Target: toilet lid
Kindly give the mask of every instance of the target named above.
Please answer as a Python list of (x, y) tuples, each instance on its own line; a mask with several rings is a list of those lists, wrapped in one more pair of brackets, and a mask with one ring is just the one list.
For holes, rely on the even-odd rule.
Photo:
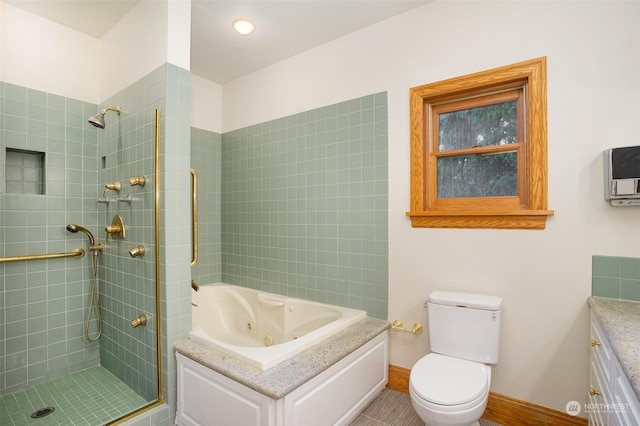
[(483, 365), (479, 363), (431, 353), (418, 361), (412, 369), (410, 381), (412, 389), (423, 399), (439, 405), (459, 405), (476, 399), (489, 390), (487, 373)]

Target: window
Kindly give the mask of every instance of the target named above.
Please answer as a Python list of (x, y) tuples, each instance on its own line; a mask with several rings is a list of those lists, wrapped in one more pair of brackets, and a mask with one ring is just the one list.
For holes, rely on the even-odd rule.
[(414, 227), (544, 229), (547, 217), (554, 212), (547, 209), (546, 88), (546, 57), (412, 88), (410, 92), (411, 154), (411, 211), (407, 213)]

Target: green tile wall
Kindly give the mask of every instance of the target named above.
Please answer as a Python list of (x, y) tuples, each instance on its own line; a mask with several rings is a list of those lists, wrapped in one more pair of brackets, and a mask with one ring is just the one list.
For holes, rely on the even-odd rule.
[(222, 134), (222, 278), (224, 282), (300, 298), (366, 310), (370, 316), (386, 319), (388, 294), (388, 120), (386, 93), (378, 93)]
[(635, 301), (640, 301), (640, 258), (604, 256), (593, 256), (592, 261), (592, 295), (596, 296)]
[[(11, 256), (72, 251), (77, 248), (87, 248), (87, 239), (81, 234), (71, 234), (66, 231), (66, 223), (77, 223), (95, 230), (97, 220), (94, 203), (85, 203), (86, 197), (95, 195), (97, 181), (96, 132), (84, 123), (88, 114), (95, 114), (96, 105), (0, 81), (0, 222), (0, 256)], [(98, 364), (99, 359), (98, 345), (83, 341), (83, 324), (88, 300), (91, 271), (89, 257), (80, 258), (7, 263), (0, 264), (0, 395)], [(7, 148), (45, 153), (46, 182), (43, 194), (5, 193), (5, 154)]]
[(33, 194), (44, 194), (44, 153), (32, 151), (15, 150), (7, 147), (5, 154), (6, 170), (7, 170), (6, 179), (6, 193)]
[[(0, 264), (0, 359), (0, 394), (4, 394), (102, 363), (110, 366), (115, 374), (149, 400), (155, 396), (155, 318), (155, 302), (151, 302), (149, 289), (155, 284), (153, 233), (154, 221), (150, 198), (155, 182), (152, 157), (156, 107), (161, 110), (161, 270), (162, 344), (163, 392), (167, 405), (135, 419), (151, 420), (151, 424), (170, 424), (176, 410), (176, 369), (172, 346), (175, 341), (186, 337), (190, 327), (190, 224), (184, 221), (190, 214), (189, 166), (191, 73), (167, 63), (99, 106), (0, 82), (0, 206), (0, 255), (6, 256), (65, 251), (88, 246), (84, 234), (69, 234), (65, 224), (75, 223), (89, 228), (100, 243), (105, 241), (104, 227), (115, 213), (122, 213), (127, 226), (127, 240), (109, 242), (109, 248), (100, 257), (100, 287), (105, 323), (105, 333), (98, 343), (84, 341), (83, 328), (89, 297), (91, 268), (87, 258)], [(43, 195), (5, 193), (5, 152), (7, 148), (45, 152), (46, 189)], [(131, 203), (102, 204), (95, 201), (102, 196), (105, 182), (116, 180), (123, 185), (122, 195), (131, 194), (135, 200)], [(106, 113), (106, 130), (97, 130), (85, 121), (105, 106), (123, 105), (123, 114)], [(147, 327), (133, 329), (128, 322), (142, 312), (151, 314)], [(144, 258), (130, 258), (127, 251), (142, 242), (148, 250)], [(148, 179), (144, 189), (128, 186), (128, 178), (144, 174)]]
[(176, 341), (186, 338), (191, 328), (191, 232), (190, 216), (191, 212), (190, 168), (191, 96), (191, 72), (167, 63), (166, 68), (166, 99), (162, 117), (161, 138), (161, 270), (162, 286), (161, 290), (162, 318), (162, 346), (163, 392), (172, 417), (176, 414), (177, 377), (177, 369), (173, 346)]
[(198, 284), (208, 284), (222, 282), (221, 255), (221, 134), (201, 129), (191, 128), (191, 167), (197, 172), (198, 190), (197, 198), (198, 202), (198, 260), (192, 268), (192, 279)]
[[(100, 192), (94, 194), (93, 202), (97, 210), (100, 223), (99, 240), (105, 243), (106, 235), (103, 228), (112, 222), (114, 215), (122, 215), (126, 231), (126, 239), (111, 238), (100, 257), (100, 275), (103, 280), (101, 284), (100, 299), (102, 307), (104, 328), (100, 343), (100, 360), (102, 365), (148, 401), (154, 400), (157, 396), (156, 357), (157, 328), (154, 320), (156, 315), (155, 292), (155, 222), (154, 217), (155, 149), (155, 109), (164, 109), (166, 86), (166, 67), (160, 67), (104, 102), (99, 108), (121, 106), (121, 115), (109, 111), (105, 116), (105, 130), (98, 130), (98, 154), (101, 164), (98, 174)], [(107, 182), (119, 182), (122, 188), (119, 193), (109, 191), (105, 195), (112, 198), (131, 196), (132, 202), (95, 203), (96, 197), (101, 199)], [(147, 326), (134, 328), (130, 325), (130, 321), (142, 314), (148, 315)], [(145, 256), (133, 258), (127, 252), (138, 245), (145, 246)], [(129, 177), (145, 176), (147, 182), (144, 187), (129, 185)]]

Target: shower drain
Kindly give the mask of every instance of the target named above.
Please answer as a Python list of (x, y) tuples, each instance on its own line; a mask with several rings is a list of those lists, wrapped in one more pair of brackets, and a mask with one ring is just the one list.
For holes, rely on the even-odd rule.
[(41, 408), (33, 412), (31, 415), (32, 418), (36, 419), (44, 417), (52, 413), (55, 409), (54, 407), (44, 407), (46, 408)]

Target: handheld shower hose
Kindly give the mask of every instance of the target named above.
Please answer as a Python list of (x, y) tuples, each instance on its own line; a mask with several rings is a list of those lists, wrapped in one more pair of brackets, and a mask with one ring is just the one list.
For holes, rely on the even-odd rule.
[[(98, 340), (102, 334), (103, 326), (99, 303), (97, 281), (97, 268), (98, 256), (101, 246), (96, 246), (94, 237), (89, 230), (81, 226), (73, 224), (69, 224), (66, 228), (71, 233), (83, 232), (89, 240), (89, 249), (93, 256), (91, 256), (92, 278), (92, 288), (88, 311), (84, 329), (85, 337), (88, 342), (94, 342)], [(94, 307), (96, 311), (96, 319), (98, 323), (98, 333), (92, 338), (89, 334), (89, 328)]]

